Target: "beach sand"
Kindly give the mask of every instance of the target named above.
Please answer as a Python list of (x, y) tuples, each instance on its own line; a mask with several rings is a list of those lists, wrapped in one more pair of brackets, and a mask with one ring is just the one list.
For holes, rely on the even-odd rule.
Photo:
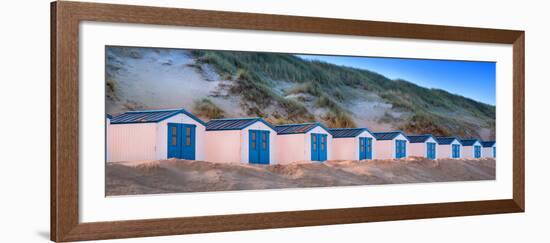
[(296, 163), (284, 165), (272, 165), (226, 164), (174, 159), (155, 161), (108, 163), (106, 169), (106, 196), (194, 192), (223, 191), (270, 189), (367, 185), (462, 181), (495, 180), (495, 160), (490, 158), (478, 159), (446, 159), (430, 160), (412, 157), (400, 160), (339, 161)]

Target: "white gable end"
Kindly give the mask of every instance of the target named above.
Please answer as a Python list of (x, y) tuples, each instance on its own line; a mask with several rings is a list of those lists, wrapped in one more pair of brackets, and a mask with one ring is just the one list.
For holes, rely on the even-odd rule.
[(357, 136), (359, 137), (365, 137), (374, 138), (368, 131), (364, 131)]
[(438, 143), (435, 141), (436, 140), (431, 137), (430, 137), (424, 142), (429, 143), (429, 142), (434, 143)]
[(402, 135), (404, 134), (400, 134), (393, 139), (395, 140), (407, 140), (408, 143), (408, 139), (404, 136)]
[(309, 134), (313, 133), (322, 134), (327, 134), (331, 136), (329, 132), (320, 126), (317, 126), (308, 132), (306, 133)]

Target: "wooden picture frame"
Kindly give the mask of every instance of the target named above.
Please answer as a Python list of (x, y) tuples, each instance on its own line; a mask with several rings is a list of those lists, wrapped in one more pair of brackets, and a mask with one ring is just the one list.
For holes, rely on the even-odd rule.
[[(525, 207), (524, 180), (524, 68), (525, 40), (523, 31), (383, 22), (258, 14), (153, 7), (118, 5), (61, 1), (51, 3), (51, 240), (59, 242), (198, 233), (323, 225), (458, 216), (524, 212)], [(513, 44), (513, 199), (495, 200), (391, 206), (366, 207), (229, 215), (85, 223), (79, 222), (79, 64), (79, 24), (83, 21), (89, 21), (240, 29), (364, 36), (509, 44)]]

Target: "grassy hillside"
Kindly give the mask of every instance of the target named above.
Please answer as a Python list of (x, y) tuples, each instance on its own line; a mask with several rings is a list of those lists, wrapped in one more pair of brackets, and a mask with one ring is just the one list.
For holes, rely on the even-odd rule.
[(394, 117), (390, 111), (380, 121), (394, 124), (395, 128), (411, 133), (431, 133), (437, 135), (479, 136), (482, 130), (489, 131), (490, 137), (494, 137), (495, 117), (495, 107), (461, 96), (441, 90), (424, 88), (404, 80), (391, 80), (375, 72), (314, 61), (307, 61), (289, 54), (235, 52), (225, 51), (191, 51), (199, 64), (210, 64), (220, 76), (235, 83), (230, 90), (232, 94), (241, 96), (244, 101), (242, 105), (250, 115), (266, 117), (273, 123), (302, 122), (316, 120), (322, 121), (331, 127), (355, 127), (362, 124), (357, 124), (353, 117), (358, 112), (348, 109), (352, 101), (362, 99), (367, 95), (372, 95), (391, 105), (391, 111), (407, 114), (403, 117)]

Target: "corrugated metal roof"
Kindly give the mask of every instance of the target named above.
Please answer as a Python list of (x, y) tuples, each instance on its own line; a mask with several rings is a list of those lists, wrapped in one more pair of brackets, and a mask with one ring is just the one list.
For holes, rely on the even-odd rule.
[(459, 142), (459, 140), (457, 138), (453, 137), (435, 137), (435, 138), (438, 143), (438, 144), (442, 145), (446, 145), (451, 144), (454, 140), (455, 142), (455, 140)]
[(402, 132), (400, 131), (394, 131), (392, 132), (378, 132), (372, 133), (374, 137), (378, 140), (392, 140), (396, 137), (401, 134), (402, 135), (408, 140), (407, 136)]
[(407, 136), (407, 137), (411, 143), (422, 143), (426, 142), (429, 138), (433, 138), (433, 136), (429, 134), (424, 134), (426, 135), (415, 135)]
[(257, 122), (261, 122), (265, 124), (269, 127), (275, 130), (272, 126), (272, 125), (268, 123), (264, 120), (260, 118), (256, 117), (257, 118), (240, 118), (218, 119), (214, 119), (209, 121), (206, 125), (206, 130), (209, 131), (232, 130), (241, 130)]
[(364, 128), (334, 128), (336, 129), (331, 129), (329, 130), (331, 134), (332, 134), (334, 138), (344, 138), (355, 137), (359, 135), (365, 131), (370, 132), (368, 129)]
[(329, 129), (328, 129), (321, 124), (319, 123), (304, 123), (302, 124), (291, 124), (281, 125), (275, 126), (275, 130), (277, 131), (277, 134), (297, 134), (306, 133), (311, 130), (318, 126), (322, 127), (325, 130), (329, 133), (330, 133)]
[(494, 141), (482, 141), (481, 143), (483, 147), (490, 147), (494, 146), (496, 142)]
[(476, 139), (461, 139), (460, 142), (462, 145), (463, 146), (473, 146), (473, 145), (480, 140)]
[(129, 111), (119, 115), (113, 116), (111, 120), (111, 124), (119, 124), (142, 123), (156, 123), (181, 113), (186, 115), (200, 123), (204, 125), (205, 123), (201, 120), (185, 110), (186, 109), (168, 109), (166, 110), (151, 110), (133, 111)]

